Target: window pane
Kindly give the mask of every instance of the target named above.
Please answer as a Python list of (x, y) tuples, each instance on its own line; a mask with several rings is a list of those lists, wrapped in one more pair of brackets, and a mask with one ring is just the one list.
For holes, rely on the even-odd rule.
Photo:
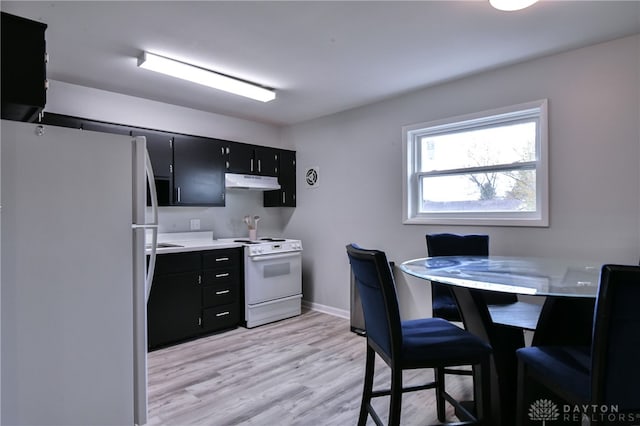
[(420, 213), (451, 212), (536, 212), (536, 170), (514, 170), (508, 171), (426, 177), (421, 177), (421, 200)]
[(431, 171), (506, 164), (535, 160), (536, 156), (536, 121), (502, 125), (495, 127), (473, 129), (453, 133), (420, 137), (421, 159), (419, 171), (426, 172)]

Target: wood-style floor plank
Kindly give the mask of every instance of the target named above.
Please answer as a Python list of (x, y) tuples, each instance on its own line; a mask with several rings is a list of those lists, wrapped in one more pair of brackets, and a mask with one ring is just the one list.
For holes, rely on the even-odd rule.
[[(183, 426), (200, 425), (215, 426), (234, 425), (292, 425), (309, 426), (356, 425), (358, 416), (364, 371), (365, 339), (351, 332), (347, 320), (313, 311), (306, 311), (301, 316), (251, 329), (240, 328), (149, 353), (149, 426)], [(402, 425), (424, 425), (436, 423), (434, 391), (424, 391), (403, 396)], [(447, 376), (447, 388), (453, 395), (471, 397), (471, 379), (458, 376)], [(432, 370), (418, 370), (405, 373), (405, 383), (418, 383), (432, 379)], [(380, 387), (389, 384), (389, 369), (378, 358), (375, 384)], [(382, 418), (387, 419), (388, 397), (374, 399), (374, 406)]]

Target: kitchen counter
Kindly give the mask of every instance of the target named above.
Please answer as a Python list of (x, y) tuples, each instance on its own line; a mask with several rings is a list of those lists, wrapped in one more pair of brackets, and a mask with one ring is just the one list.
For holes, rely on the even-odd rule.
[[(233, 242), (233, 239), (224, 239), (218, 240), (213, 238), (213, 232), (207, 231), (201, 232), (167, 233), (160, 233), (158, 236), (158, 241), (157, 254), (179, 253), (183, 252), (209, 250), (242, 247), (242, 244)], [(147, 253), (150, 253), (150, 249), (147, 249)], [(146, 241), (150, 241), (149, 237)]]

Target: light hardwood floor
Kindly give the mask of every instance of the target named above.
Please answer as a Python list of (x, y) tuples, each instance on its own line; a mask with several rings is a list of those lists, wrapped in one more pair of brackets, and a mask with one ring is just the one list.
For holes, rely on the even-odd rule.
[[(313, 426), (357, 424), (364, 369), (365, 339), (350, 332), (348, 320), (308, 310), (298, 317), (250, 329), (240, 328), (149, 353), (149, 425), (212, 425), (296, 425)], [(402, 425), (424, 425), (437, 423), (433, 390), (404, 395), (403, 400)], [(471, 397), (471, 383), (469, 378), (458, 376), (447, 376), (447, 389), (456, 396)], [(433, 378), (431, 369), (405, 373), (405, 383), (417, 383)], [(375, 385), (388, 386), (389, 379), (388, 368), (379, 358)], [(374, 405), (384, 420), (387, 413), (388, 397), (375, 400)]]

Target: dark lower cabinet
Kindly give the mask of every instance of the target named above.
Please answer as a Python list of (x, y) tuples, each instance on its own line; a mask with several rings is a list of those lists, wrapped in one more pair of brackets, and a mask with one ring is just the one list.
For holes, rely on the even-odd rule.
[(154, 277), (147, 309), (148, 339), (148, 349), (154, 349), (194, 338), (206, 334), (236, 327), (240, 321), (241, 296), (240, 292), (243, 284), (242, 248), (237, 248), (158, 255)]
[(231, 327), (239, 323), (242, 298), (240, 294), (242, 279), (243, 267), (240, 249), (233, 248), (202, 252), (203, 267), (202, 284), (202, 327), (204, 332), (208, 332)]
[(200, 331), (199, 323), (201, 298), (198, 283), (198, 273), (187, 273), (156, 276), (153, 281), (152, 290), (148, 304), (148, 343), (150, 348), (166, 345), (170, 343), (191, 338), (198, 335)]
[(187, 253), (163, 254), (157, 256), (155, 273), (147, 307), (148, 341), (149, 348), (159, 347), (173, 342), (190, 338), (200, 334), (200, 325), (201, 289), (199, 284), (201, 272), (201, 258), (199, 252), (189, 252)]

